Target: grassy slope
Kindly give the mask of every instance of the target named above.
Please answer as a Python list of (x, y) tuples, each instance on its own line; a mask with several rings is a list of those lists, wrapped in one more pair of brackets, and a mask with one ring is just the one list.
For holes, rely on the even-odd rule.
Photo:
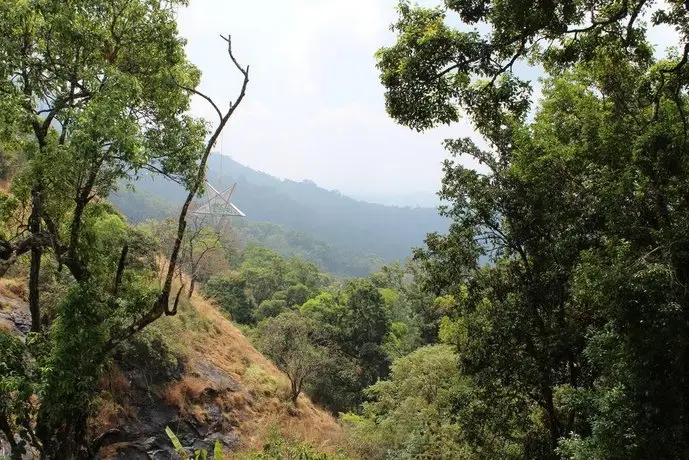
[[(278, 429), (286, 439), (308, 443), (321, 451), (334, 453), (345, 445), (344, 433), (331, 415), (316, 406), (305, 396), (300, 396), (296, 410), (289, 401), (287, 379), (272, 363), (254, 348), (243, 334), (208, 301), (196, 295), (189, 301), (182, 301), (177, 316), (163, 317), (148, 328), (153, 332), (162, 334), (172, 350), (186, 362), (185, 371), (181, 378), (169, 381), (153, 391), (159, 392), (165, 404), (178, 410), (181, 418), (201, 420), (205, 418), (204, 410), (208, 408), (208, 401), (203, 399), (213, 387), (213, 383), (199, 377), (196, 368), (209, 363), (222, 374), (240, 384), (237, 391), (219, 393), (213, 402), (221, 411), (240, 441), (239, 451), (260, 449), (273, 430)], [(137, 417), (138, 408), (128, 402), (128, 394), (132, 389), (128, 380), (117, 366), (113, 366), (100, 381), (102, 391), (99, 406), (91, 421), (93, 434), (119, 427)], [(0, 279), (0, 292), (8, 299), (16, 301), (26, 310), (26, 291), (20, 288), (23, 283), (12, 279)], [(104, 459), (114, 455), (120, 445), (113, 445), (100, 452)]]
[[(277, 427), (286, 439), (306, 442), (324, 452), (333, 452), (345, 445), (344, 433), (331, 415), (316, 406), (305, 396), (300, 396), (296, 411), (289, 401), (287, 379), (272, 363), (255, 349), (244, 335), (208, 301), (196, 294), (188, 301), (181, 301), (178, 316), (164, 317), (149, 327), (163, 335), (173, 350), (187, 361), (187, 371), (192, 370), (197, 363), (208, 361), (240, 384), (242, 390), (231, 393), (231, 401), (218, 401), (227, 418), (232, 420), (240, 439), (242, 450), (260, 449), (272, 428)], [(136, 417), (136, 407), (126, 407), (127, 381), (114, 365), (101, 381), (103, 403), (93, 420), (95, 433), (100, 433), (121, 423), (123, 417)], [(210, 384), (187, 373), (179, 381), (170, 381), (162, 391), (165, 401), (186, 415), (199, 416), (200, 406), (194, 403)], [(0, 278), (0, 293), (6, 301), (0, 303), (0, 311), (20, 307), (23, 315), (28, 316), (26, 279), (22, 274), (15, 278)], [(118, 388), (124, 404), (118, 404)], [(0, 183), (0, 190), (6, 190), (7, 183)], [(0, 320), (0, 327), (9, 328), (7, 324)]]
[[(190, 304), (184, 306), (178, 316), (162, 318), (157, 327), (175, 334), (183, 343), (191, 366), (201, 360), (207, 360), (244, 386), (243, 392), (234, 394), (232, 419), (237, 420), (240, 436), (246, 448), (261, 448), (271, 426), (279, 426), (284, 437), (307, 442), (320, 449), (331, 450), (342, 443), (342, 432), (332, 416), (314, 405), (308, 398), (302, 395), (298, 402), (298, 410), (294, 410), (289, 400), (287, 379), (273, 364), (253, 347), (242, 333), (213, 306), (198, 296), (194, 296)], [(203, 384), (196, 379), (186, 377), (181, 381), (169, 385), (167, 394), (176, 405), (175, 396), (185, 392), (185, 387)], [(201, 325), (200, 329), (194, 329), (193, 323)]]

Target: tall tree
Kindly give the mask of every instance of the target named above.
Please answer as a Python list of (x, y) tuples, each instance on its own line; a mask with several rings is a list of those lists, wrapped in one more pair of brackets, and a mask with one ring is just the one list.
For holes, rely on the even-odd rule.
[[(185, 231), (189, 204), (204, 184), (208, 156), (225, 125), (245, 96), (249, 78), (248, 70), (237, 63), (227, 36), (228, 55), (244, 79), (237, 99), (223, 113), (209, 97), (195, 90), (201, 73), (186, 59), (176, 25), (176, 9), (187, 2), (130, 0), (61, 2), (38, 0), (0, 3), (0, 89), (4, 116), (10, 120), (15, 142), (20, 144), (25, 165), (12, 182), (11, 197), (2, 199), (2, 213), (14, 216), (17, 224), (8, 226), (5, 218), (0, 240), (0, 276), (23, 254), (30, 252), (29, 300), (33, 332), (42, 332), (47, 345), (38, 358), (49, 372), (43, 378), (42, 402), (35, 434), (21, 430), (43, 457), (71, 458), (88, 454), (85, 425), (90, 393), (105, 360), (116, 345), (165, 314), (175, 315), (179, 292), (171, 305), (172, 286)], [(189, 191), (177, 221), (177, 229), (162, 288), (151, 292), (147, 284), (150, 273), (132, 277), (142, 256), (136, 237), (110, 207), (100, 202), (121, 179), (144, 170), (162, 174), (182, 183)], [(60, 267), (66, 267), (74, 283), (59, 305), (49, 329), (44, 329), (39, 280), (45, 254), (54, 258)], [(219, 115), (215, 131), (187, 114), (192, 93), (206, 99)], [(24, 203), (29, 209), (28, 217), (21, 213)]]
[[(553, 457), (557, 451), (578, 458), (686, 458), (688, 392), (679, 382), (687, 382), (687, 311), (685, 235), (680, 229), (689, 216), (681, 189), (686, 188), (686, 102), (689, 11), (681, 1), (656, 6), (646, 1), (563, 2), (479, 1), (446, 1), (443, 8), (420, 8), (401, 3), (399, 20), (393, 27), (398, 34), (397, 43), (378, 54), (388, 111), (400, 122), (418, 130), (456, 121), (464, 111), (488, 144), (480, 149), (470, 139), (448, 140), (445, 145), (453, 155), (470, 155), (482, 165), (478, 171), (447, 161), (441, 196), (451, 204), (441, 210), (455, 221), (448, 235), (429, 235), (426, 248), (416, 255), (425, 262), (429, 289), (455, 299), (454, 321), (446, 324), (445, 337), (453, 336), (462, 357), (461, 371), (470, 373), (483, 388), (506, 387), (532, 404), (530, 420), (543, 419), (523, 448), (528, 457)], [(648, 23), (673, 27), (679, 32), (681, 53), (658, 63), (646, 38)], [(543, 102), (533, 121), (529, 121), (532, 86), (513, 70), (520, 61), (538, 62), (551, 78), (546, 84)], [(493, 257), (492, 267), (478, 268), (477, 257), (486, 253)], [(453, 15), (469, 27), (459, 30), (449, 25)], [(487, 22), (489, 34), (470, 28)]]
[(289, 311), (263, 321), (258, 325), (258, 343), (259, 349), (272, 359), (280, 370), (284, 372), (290, 383), (290, 399), (295, 406), (303, 388), (311, 382), (317, 372), (323, 367), (326, 360), (327, 350), (315, 343), (312, 337), (314, 328), (310, 324), (309, 318), (298, 312)]

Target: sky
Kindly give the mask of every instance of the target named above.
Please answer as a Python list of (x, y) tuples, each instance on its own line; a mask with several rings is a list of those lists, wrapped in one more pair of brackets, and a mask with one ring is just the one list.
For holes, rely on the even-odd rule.
[[(346, 194), (373, 198), (435, 192), (440, 188), (442, 161), (448, 156), (441, 145), (442, 139), (469, 136), (473, 132), (468, 124), (462, 123), (423, 133), (417, 133), (398, 125), (386, 115), (384, 104), (384, 90), (379, 81), (374, 54), (381, 46), (394, 44), (394, 36), (388, 26), (395, 20), (397, 0), (264, 0), (260, 2), (233, 0), (192, 0), (189, 7), (178, 11), (180, 33), (188, 40), (187, 55), (203, 72), (200, 89), (224, 105), (236, 95), (242, 80), (227, 58), (226, 45), (217, 34), (232, 34), (235, 55), (242, 64), (249, 64), (251, 79), (247, 96), (223, 133), (221, 152), (248, 166), (278, 177), (296, 180), (308, 179), (327, 189), (336, 189)], [(192, 112), (215, 123), (217, 117), (204, 101), (195, 98)]]
[[(429, 196), (440, 188), (442, 161), (448, 156), (441, 144), (443, 139), (470, 136), (480, 141), (466, 122), (418, 133), (398, 125), (386, 115), (384, 104), (384, 91), (376, 71), (374, 54), (381, 46), (393, 44), (395, 37), (388, 27), (396, 18), (397, 0), (191, 0), (190, 6), (178, 11), (179, 32), (188, 40), (187, 55), (203, 72), (200, 89), (217, 101), (222, 108), (236, 96), (242, 79), (227, 57), (226, 45), (217, 34), (232, 35), (235, 55), (243, 65), (250, 64), (251, 80), (247, 96), (223, 133), (220, 150), (245, 165), (281, 178), (296, 180), (308, 179), (327, 189), (335, 189), (351, 196), (382, 202), (391, 197), (408, 197), (410, 206), (419, 195)], [(191, 112), (215, 123), (216, 117), (209, 104), (196, 97)], [(667, 30), (654, 30), (650, 37), (663, 51), (672, 32)], [(436, 5), (439, 0), (423, 0), (422, 4)]]

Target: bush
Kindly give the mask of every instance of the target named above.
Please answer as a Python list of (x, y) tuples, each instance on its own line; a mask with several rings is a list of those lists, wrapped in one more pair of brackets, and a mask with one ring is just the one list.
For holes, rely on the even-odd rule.
[(288, 308), (288, 303), (284, 300), (278, 300), (270, 299), (262, 302), (254, 314), (255, 321), (260, 321), (264, 319), (271, 318), (278, 316)]
[(276, 395), (279, 389), (279, 382), (262, 367), (252, 363), (245, 371), (243, 378), (245, 383), (252, 387), (252, 390), (256, 390), (261, 393), (267, 396), (272, 396)]
[(161, 383), (181, 374), (184, 366), (184, 359), (182, 353), (178, 350), (173, 350), (165, 335), (156, 327), (149, 327), (128, 341), (120, 345), (116, 351), (115, 358), (124, 370), (136, 368), (142, 370), (146, 375), (148, 381), (154, 384)]
[(247, 288), (246, 281), (239, 275), (228, 277), (211, 277), (205, 286), (205, 294), (213, 298), (216, 302), (218, 307), (229, 315), (234, 322), (241, 324), (250, 324), (254, 323), (253, 312), (255, 308), (255, 303), (251, 297), (247, 295)]
[(306, 443), (288, 440), (283, 437), (277, 426), (271, 426), (269, 434), (262, 450), (256, 450), (237, 455), (237, 460), (273, 460), (277, 459), (292, 460), (345, 460), (348, 458), (344, 453), (328, 454), (318, 451)]

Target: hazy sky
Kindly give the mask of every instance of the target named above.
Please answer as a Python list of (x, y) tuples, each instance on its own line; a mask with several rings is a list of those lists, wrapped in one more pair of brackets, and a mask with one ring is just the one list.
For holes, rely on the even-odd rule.
[[(442, 160), (447, 156), (441, 145), (442, 138), (466, 136), (472, 130), (466, 125), (458, 125), (420, 134), (395, 124), (385, 113), (383, 93), (375, 66), (374, 52), (383, 45), (393, 43), (394, 37), (388, 28), (396, 16), (396, 0), (266, 0), (260, 1), (220, 0), (192, 0), (190, 7), (179, 12), (180, 31), (188, 40), (188, 56), (203, 72), (201, 89), (219, 101), (227, 101), (235, 94), (240, 82), (227, 57), (224, 43), (217, 35), (232, 33), (235, 53), (242, 64), (251, 64), (251, 81), (247, 98), (224, 132), (222, 151), (244, 164), (280, 177), (298, 180), (311, 179), (321, 186), (351, 194), (372, 196), (422, 191), (436, 192), (439, 188)], [(200, 99), (194, 103), (194, 113), (215, 121), (212, 111)]]
[[(387, 115), (384, 108), (383, 89), (378, 80), (374, 56), (376, 49), (395, 42), (388, 26), (395, 20), (397, 0), (267, 0), (259, 1), (223, 0), (191, 0), (191, 6), (179, 12), (180, 33), (188, 39), (188, 56), (203, 72), (201, 89), (218, 101), (226, 102), (235, 95), (241, 81), (227, 58), (225, 44), (217, 35), (232, 33), (235, 53), (242, 64), (251, 64), (251, 81), (247, 98), (225, 131), (222, 141), (222, 152), (251, 167), (282, 178), (314, 180), (320, 186), (353, 195), (373, 197), (423, 191), (434, 192), (439, 189), (442, 160), (447, 156), (441, 145), (443, 138), (472, 135), (473, 131), (467, 124), (459, 124), (420, 134), (395, 124)], [(215, 122), (215, 115), (205, 102), (197, 98), (193, 108), (194, 113)], [(652, 41), (661, 45), (672, 41), (668, 29), (652, 33)], [(440, 1), (425, 0), (419, 3), (436, 4)]]

